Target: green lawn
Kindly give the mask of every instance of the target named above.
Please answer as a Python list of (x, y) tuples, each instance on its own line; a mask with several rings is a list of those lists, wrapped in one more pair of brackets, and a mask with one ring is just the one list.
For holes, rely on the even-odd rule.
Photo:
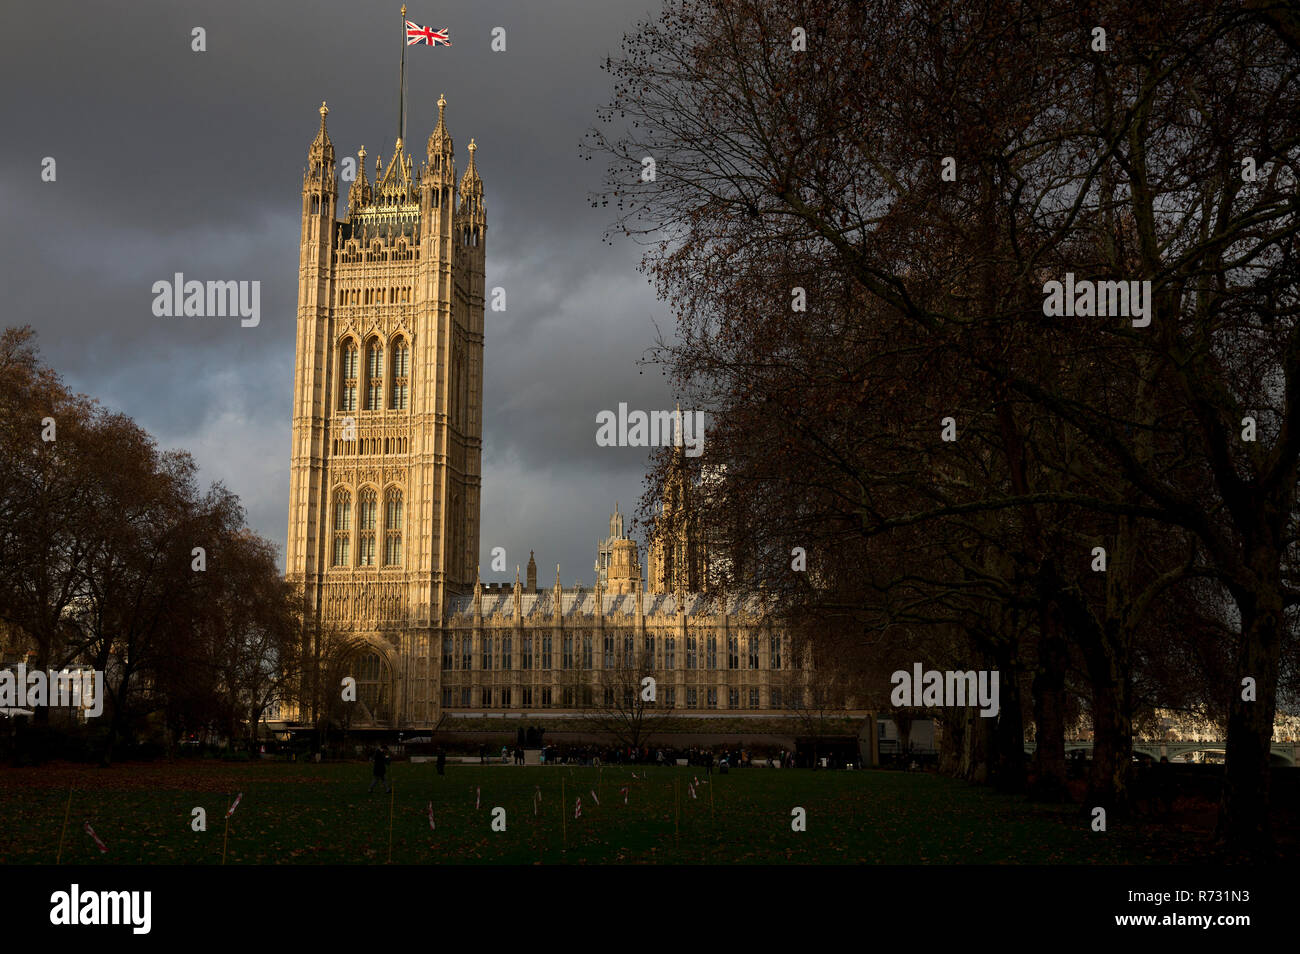
[[(743, 770), (709, 778), (691, 799), (687, 785), (701, 772), (688, 768), (654, 769), (606, 768), (449, 766), (441, 779), (431, 764), (396, 763), (391, 770), (395, 796), (368, 793), (368, 764), (192, 763), (115, 766), (105, 770), (69, 765), (0, 770), (0, 863), (54, 864), (66, 810), (61, 861), (78, 864), (221, 864), (225, 811), (238, 791), (244, 795), (230, 822), (226, 847), (227, 864), (380, 864), (389, 858), (390, 805), (392, 813), (391, 859), (394, 864), (461, 863), (1147, 863), (1170, 860), (1147, 829), (1115, 827), (1108, 833), (1094, 833), (1078, 810), (1045, 808), (945, 777), (882, 771)], [(207, 810), (207, 832), (191, 831), (191, 811), (199, 805)], [(87, 819), (111, 850), (102, 855), (82, 827)], [(792, 808), (806, 809), (807, 831), (791, 831)], [(492, 808), (505, 808), (507, 831), (491, 831)], [(582, 818), (572, 817), (577, 796), (582, 796)], [(539, 785), (543, 799), (535, 815), (533, 798)], [(436, 830), (429, 829), (428, 803), (432, 802)], [(618, 789), (630, 785), (627, 806)], [(1170, 845), (1181, 855), (1192, 844)], [(599, 806), (590, 794), (599, 785)]]

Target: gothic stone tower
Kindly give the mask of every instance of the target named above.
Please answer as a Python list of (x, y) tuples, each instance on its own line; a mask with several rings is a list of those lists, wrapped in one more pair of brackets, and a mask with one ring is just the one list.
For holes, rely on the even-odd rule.
[(438, 667), (431, 635), (453, 597), (471, 593), (477, 576), (481, 474), (484, 315), (485, 221), (483, 190), (470, 141), (468, 166), (457, 188), (452, 143), (444, 121), (446, 100), (440, 97), (437, 125), (427, 141), (426, 163), (416, 174), (399, 138), (386, 169), (376, 156), (374, 185), (366, 178), (364, 146), (344, 219), (336, 220), (335, 158), (322, 103), (320, 128), (310, 146), (302, 191), (302, 219), (286, 572), (304, 587), (307, 612), (322, 628), (364, 638), (370, 649), (356, 668), (361, 717), (379, 724), (425, 724), (436, 720)]

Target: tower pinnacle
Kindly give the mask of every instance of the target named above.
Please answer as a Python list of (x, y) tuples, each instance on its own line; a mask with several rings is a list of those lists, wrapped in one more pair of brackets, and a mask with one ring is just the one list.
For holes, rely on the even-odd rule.
[(436, 126), (429, 136), (426, 148), (428, 163), (432, 171), (450, 174), (452, 166), (453, 144), (445, 123), (445, 109), (447, 102), (444, 95), (440, 95), (438, 102), (438, 118)]
[(483, 184), (477, 169), (475, 155), (478, 146), (472, 139), (468, 146), (470, 160), (459, 186), (461, 201), (459, 216), (471, 223), (474, 239), (472, 244), (476, 245), (484, 224)]
[(326, 118), (329, 111), (326, 104), (323, 100), (319, 110), (321, 119), (319, 129), (309, 148), (309, 163), (326, 165), (332, 168), (334, 163), (334, 149), (327, 130)]

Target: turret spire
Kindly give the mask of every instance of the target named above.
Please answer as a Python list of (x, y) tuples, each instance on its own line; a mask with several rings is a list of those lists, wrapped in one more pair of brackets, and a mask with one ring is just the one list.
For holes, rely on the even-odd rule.
[(470, 154), (470, 160), (460, 184), (460, 191), (462, 198), (471, 200), (471, 211), (476, 211), (480, 208), (483, 191), (482, 183), (477, 169), (475, 155), (477, 148), (476, 144), (472, 138), (467, 148)]
[(319, 164), (327, 166), (332, 169), (334, 162), (334, 149), (327, 130), (326, 119), (329, 109), (323, 100), (319, 110), (321, 119), (319, 129), (309, 148), (309, 164)]
[(358, 174), (349, 191), (349, 212), (368, 204), (371, 200), (371, 191), (365, 168), (366, 151), (363, 144), (358, 151)]
[(440, 94), (438, 101), (438, 117), (437, 124), (427, 140), (427, 160), (431, 171), (451, 175), (452, 161), (454, 152), (452, 141), (446, 126), (445, 117), (445, 109), (447, 102), (444, 96)]

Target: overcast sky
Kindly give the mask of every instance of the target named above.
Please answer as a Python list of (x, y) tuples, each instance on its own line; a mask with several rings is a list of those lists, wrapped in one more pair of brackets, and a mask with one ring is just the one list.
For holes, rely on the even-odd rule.
[[(134, 0), (128, 3), (5, 3), (0, 11), (1, 261), (4, 325), (33, 325), (45, 358), (74, 387), (131, 416), (165, 447), (190, 450), (205, 482), (220, 481), (241, 497), (253, 528), (283, 548), (287, 522), (290, 428), (302, 171), (322, 100), (329, 103), (328, 128), (340, 160), (362, 145), (388, 162), (396, 135), (401, 3)], [(486, 313), (484, 442), (481, 553), (484, 580), (509, 579), (535, 548), (543, 584), (550, 585), (559, 561), (564, 584), (592, 583), (595, 547), (617, 498), (627, 513), (642, 493), (647, 450), (596, 447), (595, 414), (603, 408), (672, 408), (673, 395), (659, 369), (636, 364), (672, 317), (635, 268), (641, 249), (628, 241), (602, 242), (610, 210), (590, 208), (588, 195), (601, 187), (601, 164), (581, 159), (578, 146), (611, 88), (600, 63), (658, 0), (413, 1), (406, 16), (419, 24), (449, 29), (453, 47), (407, 49), (407, 147), (420, 165), (442, 91), (461, 172), (474, 137), (488, 212), (487, 286), (507, 289), (508, 310)], [(155, 318), (151, 286), (177, 272), (191, 279), (261, 281), (261, 323), (245, 329), (236, 318)], [(490, 573), (490, 552), (505, 546), (509, 570)], [(506, 52), (491, 51), (491, 30), (506, 28)], [(206, 52), (191, 51), (193, 27), (206, 29)], [(55, 158), (57, 181), (41, 181), (43, 158)]]

